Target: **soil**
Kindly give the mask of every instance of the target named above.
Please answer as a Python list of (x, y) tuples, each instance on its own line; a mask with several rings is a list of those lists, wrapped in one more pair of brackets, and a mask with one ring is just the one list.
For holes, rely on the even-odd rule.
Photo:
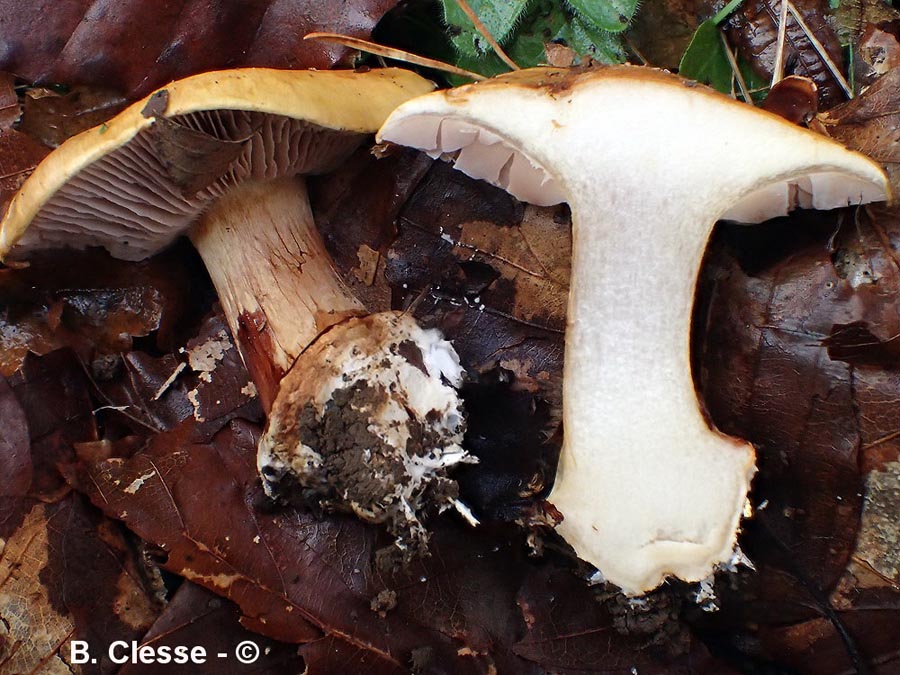
[(404, 449), (395, 448), (370, 430), (371, 411), (381, 408), (388, 399), (388, 392), (361, 380), (347, 387), (336, 390), (321, 416), (311, 402), (300, 409), (297, 424), (299, 441), (322, 456), (322, 464), (294, 481), (279, 482), (279, 495), (296, 503), (298, 495), (305, 505), (315, 504), (329, 511), (349, 511), (366, 521), (384, 525), (395, 538), (396, 553), (406, 562), (427, 551), (429, 535), (423, 523), (423, 516), (458, 498), (457, 483), (446, 477), (444, 469), (433, 469), (409, 492), (414, 480), (409, 473), (408, 462), (410, 457), (423, 457), (444, 443), (437, 433), (412, 418), (409, 423), (410, 438)]

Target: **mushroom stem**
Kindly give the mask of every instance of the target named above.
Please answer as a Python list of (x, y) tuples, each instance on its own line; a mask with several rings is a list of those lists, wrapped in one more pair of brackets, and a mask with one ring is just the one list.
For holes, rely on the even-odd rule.
[(326, 328), (350, 316), (362, 314), (365, 310), (336, 272), (313, 220), (304, 180), (298, 176), (265, 181), (250, 181), (230, 189), (209, 208), (189, 235), (204, 261), (217, 291), (232, 332), (256, 386), (264, 409), (268, 412), (277, 393), (280, 380), (300, 353)]
[(730, 559), (751, 478), (755, 471), (753, 446), (710, 429), (699, 408), (690, 369), (690, 328), (695, 283), (704, 249), (716, 215), (693, 207), (689, 192), (674, 211), (665, 204), (673, 195), (649, 191), (623, 211), (615, 198), (599, 198), (609, 187), (594, 185), (570, 197), (573, 216), (573, 277), (579, 280), (570, 290), (564, 379), (568, 404), (564, 411), (565, 440), (551, 501), (566, 516), (557, 529), (583, 558), (595, 564), (604, 574), (632, 592), (655, 587), (668, 572), (693, 581), (709, 575), (710, 562)]

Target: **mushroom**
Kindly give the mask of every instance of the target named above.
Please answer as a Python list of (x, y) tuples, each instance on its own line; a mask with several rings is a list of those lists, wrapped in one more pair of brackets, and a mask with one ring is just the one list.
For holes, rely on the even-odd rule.
[[(418, 514), (432, 503), (469, 513), (455, 497), (455, 484), (444, 477), (448, 466), (470, 460), (459, 445), (465, 425), (457, 392), (461, 371), (454, 349), (434, 331), (421, 330), (410, 316), (395, 311), (369, 316), (335, 270), (313, 220), (302, 176), (331, 170), (372, 135), (394, 106), (434, 86), (408, 70), (334, 71), (289, 71), (241, 69), (203, 74), (177, 81), (139, 101), (105, 124), (68, 139), (37, 167), (13, 198), (0, 225), (0, 259), (21, 258), (38, 248), (103, 246), (114, 256), (134, 261), (152, 255), (187, 233), (206, 264), (229, 324), (270, 420), (257, 458), (267, 492), (276, 494), (279, 480), (296, 468), (292, 482), (392, 528), (402, 544), (423, 542)], [(324, 434), (316, 425), (335, 425), (334, 408), (371, 431), (367, 437), (353, 436), (351, 426), (327, 439), (337, 457), (325, 462)], [(344, 485), (353, 472), (339, 470), (368, 453), (371, 483), (369, 497)], [(293, 435), (302, 430), (307, 443), (316, 435), (321, 444), (310, 448)], [(334, 360), (317, 363), (315, 354)]]
[(707, 239), (718, 218), (754, 223), (785, 214), (796, 207), (826, 209), (886, 199), (890, 189), (880, 166), (830, 140), (666, 72), (643, 67), (619, 66), (569, 70), (538, 68), (412, 99), (393, 112), (380, 130), (378, 139), (418, 147), (434, 157), (449, 158), (461, 171), (503, 188), (518, 199), (540, 205), (569, 202), (573, 223), (573, 253), (563, 387), (564, 443), (550, 500), (564, 516), (557, 528), (579, 557), (595, 566), (604, 578), (632, 596), (654, 589), (669, 575), (688, 581), (702, 580), (734, 555), (737, 535), (755, 465), (754, 447), (711, 428), (698, 399), (690, 367), (690, 327), (695, 286)]

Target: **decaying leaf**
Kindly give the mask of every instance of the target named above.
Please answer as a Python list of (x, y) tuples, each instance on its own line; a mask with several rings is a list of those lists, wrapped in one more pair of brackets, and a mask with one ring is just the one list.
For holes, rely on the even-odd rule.
[(27, 353), (44, 354), (64, 346), (72, 347), (87, 363), (104, 360), (130, 348), (133, 338), (146, 336), (155, 331), (162, 346), (174, 344), (173, 326), (189, 311), (208, 298), (208, 294), (200, 293), (192, 297), (193, 282), (180, 257), (169, 253), (138, 264), (119, 262), (100, 250), (76, 256), (61, 251), (36, 255), (27, 270), (0, 269), (0, 373), (9, 375), (20, 366)]
[(54, 149), (68, 138), (80, 132), (97, 126), (110, 119), (123, 109), (128, 102), (120, 95), (106, 89), (87, 87), (77, 87), (64, 94), (41, 88), (26, 90), (24, 97), (24, 111), (19, 129), (44, 145)]
[[(755, 516), (746, 523), (741, 545), (759, 569), (723, 595), (725, 616), (716, 621), (762, 639), (755, 652), (750, 641), (737, 649), (748, 656), (798, 664), (808, 642), (800, 639), (804, 631), (817, 625), (817, 649), (842, 651), (846, 660), (856, 650), (867, 663), (892, 658), (886, 645), (844, 625), (859, 619), (832, 614), (827, 594), (842, 578), (858, 546), (870, 455), (886, 460), (897, 457), (892, 435), (900, 425), (900, 416), (891, 404), (900, 385), (892, 352), (879, 346), (890, 343), (900, 331), (900, 319), (894, 299), (900, 285), (900, 272), (893, 251), (900, 235), (896, 212), (872, 209), (870, 213), (822, 215), (805, 222), (801, 215), (752, 230), (724, 228), (713, 245), (705, 274), (709, 303), (703, 306), (702, 342), (698, 351), (700, 382), (712, 419), (724, 431), (753, 441), (761, 470), (754, 484)], [(862, 324), (871, 338), (863, 345), (857, 337)]]
[(7, 73), (0, 73), (0, 131), (9, 129), (19, 118), (21, 114), (21, 108), (14, 87), (14, 80), (13, 76)]
[(287, 68), (329, 67), (347, 57), (347, 49), (317, 41), (302, 41), (302, 35), (321, 29), (365, 38), (380, 17), (395, 4), (395, 0), (368, 0), (349, 3), (324, 3), (306, 0), (255, 0), (251, 2), (210, 2), (203, 0), (168, 3), (148, 3), (138, 0), (101, 6), (88, 0), (74, 0), (47, 13), (43, 5), (4, 0), (0, 4), (6, 42), (0, 61), (0, 67), (32, 82), (79, 84), (109, 87), (135, 99), (172, 80), (205, 71), (242, 66), (263, 66)]
[[(753, 0), (743, 3), (731, 17), (729, 35), (738, 52), (756, 73), (767, 80), (771, 80), (775, 65), (780, 17), (780, 0)], [(810, 78), (818, 87), (820, 109), (826, 109), (845, 100), (845, 96), (825, 62), (805, 32), (789, 11), (786, 29), (784, 60), (785, 66), (784, 75), (795, 74)], [(797, 0), (792, 3), (814, 36), (824, 47), (830, 59), (840, 71), (844, 73), (844, 58), (838, 38), (826, 20), (826, 3), (822, 0)]]
[[(74, 494), (55, 505), (32, 501), (23, 521), (5, 543), (0, 561), (0, 658), (4, 673), (36, 672), (46, 663), (49, 672), (68, 672), (71, 640), (85, 640), (99, 653), (104, 653), (113, 640), (132, 640), (141, 637), (155, 619), (159, 608), (142, 581), (133, 553), (125, 542), (118, 524), (98, 516), (94, 510), (84, 505), (80, 496)], [(109, 672), (108, 665), (87, 664), (80, 670), (84, 673)]]
[(896, 194), (900, 194), (900, 68), (895, 68), (879, 79), (861, 95), (855, 99), (821, 114), (817, 118), (824, 126), (829, 135), (851, 148), (867, 154), (884, 165)]
[[(256, 675), (279, 675), (305, 672), (305, 663), (297, 652), (297, 646), (271, 641), (240, 626), (240, 611), (233, 603), (189, 581), (185, 581), (180, 586), (157, 619), (141, 640), (141, 644), (155, 647), (199, 646), (203, 648), (208, 656), (204, 664), (166, 665), (166, 672), (192, 674), (219, 674), (225, 669), (230, 673), (252, 673)], [(238, 646), (249, 639), (259, 648), (259, 657), (254, 663), (242, 664), (234, 655)], [(155, 664), (128, 663), (119, 670), (120, 675), (152, 675), (160, 670), (160, 666)]]
[(221, 315), (217, 314), (207, 318), (200, 328), (199, 334), (190, 340), (178, 353), (155, 357), (134, 350), (123, 357), (123, 376), (97, 382), (96, 392), (104, 404), (99, 410), (108, 428), (121, 428), (125, 434), (145, 434), (172, 430), (187, 419), (194, 423), (184, 428), (195, 441), (207, 441), (230, 420), (237, 416), (255, 420), (261, 415), (254, 387)]
[[(468, 366), (483, 371), (500, 364), (547, 393), (552, 387), (552, 375), (560, 372), (568, 271), (569, 231), (568, 211), (527, 207), (487, 184), (460, 178), (441, 162), (436, 164), (399, 216), (399, 235), (389, 252), (385, 275), (403, 307), (425, 294), (416, 314), (440, 322)], [(450, 210), (441, 206), (449, 202), (456, 206)]]

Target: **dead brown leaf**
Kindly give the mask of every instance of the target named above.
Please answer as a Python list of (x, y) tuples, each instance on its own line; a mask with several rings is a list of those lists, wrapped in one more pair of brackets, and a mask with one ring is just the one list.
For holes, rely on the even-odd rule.
[[(168, 664), (164, 672), (179, 675), (219, 674), (225, 671), (238, 674), (246, 673), (280, 675), (287, 673), (302, 673), (305, 669), (304, 661), (297, 652), (297, 646), (272, 641), (243, 628), (240, 623), (241, 613), (233, 603), (189, 581), (185, 581), (180, 586), (157, 619), (140, 641), (155, 648), (166, 646), (174, 648), (180, 645), (203, 647), (208, 655), (203, 665), (193, 663), (182, 666)], [(254, 642), (261, 651), (256, 663), (242, 664), (234, 656), (237, 646), (247, 640)], [(117, 672), (121, 675), (153, 675), (159, 672), (161, 666), (154, 664), (128, 663)]]
[(879, 79), (862, 94), (853, 100), (819, 115), (817, 119), (823, 124), (828, 134), (852, 149), (862, 152), (884, 165), (896, 194), (900, 194), (900, 68), (894, 68)]
[(27, 89), (24, 98), (24, 110), (19, 130), (47, 147), (55, 148), (68, 138), (80, 132), (97, 126), (113, 117), (125, 107), (127, 102), (122, 96), (107, 89), (88, 87), (76, 87), (63, 95), (46, 89)]
[(17, 95), (14, 88), (14, 78), (11, 74), (0, 72), (0, 131), (9, 129), (20, 118), (21, 110)]
[[(760, 77), (771, 82), (775, 65), (781, 4), (779, 0), (754, 0), (743, 3), (729, 18), (729, 37), (738, 52)], [(823, 59), (797, 21), (788, 13), (784, 51), (784, 75), (794, 74), (810, 78), (818, 87), (819, 109), (826, 109), (845, 100), (844, 93)], [(823, 0), (791, 0), (814, 36), (824, 47), (829, 58), (841, 72), (845, 72), (843, 52), (837, 36), (827, 20), (827, 3)]]
[(149, 3), (142, 1), (95, 3), (88, 0), (73, 0), (48, 11), (44, 5), (1, 0), (0, 9), (6, 41), (0, 61), (0, 67), (30, 82), (111, 87), (134, 100), (166, 82), (200, 72), (242, 66), (264, 66), (285, 68), (330, 67), (349, 56), (345, 48), (316, 41), (302, 41), (303, 34), (323, 29), (366, 38), (378, 19), (395, 4), (395, 0), (326, 3), (307, 0), (264, 0), (215, 2), (201, 0)]

